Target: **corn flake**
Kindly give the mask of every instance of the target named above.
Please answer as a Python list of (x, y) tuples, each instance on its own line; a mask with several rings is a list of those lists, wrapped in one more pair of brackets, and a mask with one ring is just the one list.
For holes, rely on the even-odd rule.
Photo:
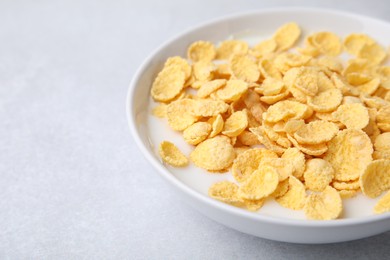
[(377, 119), (377, 124), (380, 130), (381, 130), (384, 132), (390, 132), (390, 105), (382, 107), (379, 111), (378, 110), (376, 121)]
[(170, 103), (167, 107), (167, 113), (166, 111), (169, 126), (173, 129), (176, 130), (181, 131), (185, 129), (197, 121), (198, 117), (193, 115), (190, 113), (190, 109), (194, 107), (195, 101), (191, 99), (181, 99)]
[(170, 101), (171, 100), (180, 93), (184, 86), (185, 80), (185, 74), (179, 67), (175, 66), (164, 67), (164, 68), (157, 76), (152, 86), (151, 90), (151, 94), (154, 100), (164, 102)]
[(192, 73), (192, 69), (187, 60), (184, 59), (179, 56), (176, 56), (168, 58), (164, 65), (164, 67), (172, 66), (176, 66), (180, 68), (184, 73), (185, 74), (185, 78), (187, 81), (190, 77)]
[(344, 41), (344, 46), (346, 51), (351, 54), (357, 56), (364, 45), (368, 45), (376, 43), (375, 42), (375, 41), (367, 35), (363, 34), (358, 34), (354, 33), (347, 36)]
[(153, 108), (152, 113), (155, 116), (161, 118), (166, 118), (167, 116), (167, 105), (163, 103), (162, 103), (157, 106)]
[(256, 135), (258, 139), (267, 149), (271, 150), (280, 155), (285, 151), (285, 148), (282, 147), (278, 145), (267, 136), (262, 127), (257, 127), (255, 128), (251, 128), (249, 129), (252, 133)]
[(236, 40), (225, 40), (227, 41), (223, 41), (217, 49), (217, 54), (216, 59), (229, 59), (232, 55), (236, 54), (240, 55), (244, 55), (248, 52), (249, 48), (248, 44), (244, 41)]
[(250, 82), (255, 82), (258, 80), (260, 76), (260, 72), (255, 62), (250, 56), (246, 55), (235, 55), (231, 57), (230, 62), (231, 70), (233, 75), (238, 79), (245, 80), (243, 81)]
[(316, 48), (323, 54), (331, 56), (335, 56), (339, 55), (342, 49), (342, 46), (339, 37), (333, 33), (329, 32), (320, 32), (313, 35), (312, 36), (312, 42), (315, 47)]
[(192, 115), (200, 117), (207, 117), (216, 116), (227, 111), (229, 107), (227, 104), (220, 100), (204, 99), (200, 99), (198, 100), (192, 100), (193, 102), (192, 106), (187, 107), (187, 109)]
[(279, 181), (283, 181), (287, 179), (290, 175), (291, 176), (294, 170), (292, 163), (288, 160), (284, 158), (263, 158), (259, 166), (259, 168), (263, 168), (264, 167), (269, 166), (277, 170), (279, 178)]
[(232, 164), (235, 157), (235, 152), (233, 146), (232, 146), (228, 137), (221, 136), (217, 136), (210, 139), (208, 139), (198, 144), (190, 156), (195, 165), (201, 168), (212, 171), (218, 171), (226, 169)]
[(199, 41), (192, 43), (189, 47), (187, 53), (189, 59), (195, 62), (202, 61), (210, 61), (214, 59), (216, 55), (216, 51), (214, 46), (211, 42), (205, 41)]
[(239, 197), (252, 200), (258, 200), (267, 197), (275, 191), (278, 185), (279, 181), (279, 175), (276, 169), (272, 167), (268, 166), (264, 166), (254, 171), (240, 187), (239, 186), (238, 193)]
[(220, 99), (226, 102), (231, 102), (239, 100), (242, 95), (247, 91), (248, 87), (248, 85), (245, 81), (241, 80), (229, 80), (225, 86), (216, 92), (216, 96)]
[(315, 158), (307, 161), (306, 165), (306, 169), (304, 173), (304, 178), (306, 187), (311, 190), (319, 192), (324, 190), (328, 186), (332, 180), (334, 176), (334, 171), (330, 163), (322, 159)]
[(339, 89), (333, 88), (335, 89), (329, 89), (319, 93), (316, 96), (312, 97), (309, 96), (307, 99), (307, 103), (314, 111), (319, 112), (329, 112), (334, 110), (339, 106), (341, 102), (343, 97), (342, 93)]
[(334, 181), (332, 184), (333, 187), (338, 190), (356, 190), (360, 188), (360, 184), (359, 179), (354, 180), (345, 182), (339, 181)]
[(319, 156), (325, 153), (328, 149), (327, 145), (325, 143), (315, 144), (302, 144), (298, 143), (296, 139), (290, 135), (288, 133), (287, 135), (288, 139), (291, 141), (294, 146), (304, 153), (308, 155), (317, 156)]
[(382, 192), (390, 189), (390, 160), (380, 159), (381, 160), (376, 160), (367, 165), (366, 169), (364, 171), (360, 176), (360, 184), (363, 194), (371, 198), (378, 197)]
[(337, 110), (333, 113), (333, 117), (337, 120), (344, 124), (347, 128), (348, 129), (361, 129), (365, 127), (366, 127), (369, 122), (369, 116), (367, 108), (361, 104), (355, 103), (351, 104), (348, 104), (340, 105)]
[(307, 199), (304, 206), (304, 210), (305, 214), (308, 219), (319, 220), (330, 220), (335, 219), (339, 217), (343, 209), (342, 202), (340, 195), (333, 187), (327, 186), (324, 191), (318, 194), (310, 194)]
[(183, 135), (184, 140), (189, 144), (193, 145), (197, 145), (199, 143), (203, 141), (208, 137), (210, 133), (212, 128), (210, 124), (206, 122), (197, 122), (195, 123), (184, 130)]
[(339, 129), (334, 123), (323, 120), (317, 120), (304, 125), (300, 128), (294, 133), (294, 138), (301, 144), (310, 144), (312, 145), (319, 144), (330, 141), (334, 136), (338, 133)]
[(328, 144), (328, 150), (324, 157), (324, 159), (330, 163), (335, 171), (335, 180), (342, 181), (348, 181), (357, 179), (361, 175), (372, 160), (372, 154), (373, 150), (371, 141), (365, 132), (355, 129), (346, 129), (339, 132)]
[(389, 191), (378, 201), (374, 207), (374, 213), (379, 214), (383, 213), (388, 212), (390, 211), (390, 191)]
[(238, 155), (233, 164), (232, 169), (232, 174), (235, 179), (239, 182), (243, 182), (256, 170), (257, 170), (263, 158), (278, 158), (277, 154), (272, 151), (266, 149), (258, 148), (253, 148), (255, 149), (250, 149)]
[(188, 160), (186, 156), (172, 143), (167, 141), (162, 141), (164, 142), (160, 143), (159, 149), (159, 153), (164, 162), (165, 162), (175, 167), (182, 167), (187, 165), (188, 164)]
[(215, 80), (209, 81), (200, 86), (199, 90), (198, 88), (197, 96), (201, 98), (205, 98), (209, 96), (210, 94), (223, 87), (226, 83), (226, 79), (217, 79)]
[(288, 191), (283, 195), (274, 199), (283, 207), (295, 210), (300, 210), (304, 207), (306, 196), (305, 190), (305, 186), (296, 178), (294, 176), (290, 176), (289, 179), (289, 184)]
[(248, 119), (246, 110), (242, 110), (244, 111), (238, 111), (233, 113), (230, 117), (226, 119), (222, 133), (227, 136), (232, 137), (238, 136), (239, 135), (247, 128), (248, 124)]
[(276, 32), (273, 37), (277, 45), (277, 50), (279, 51), (283, 51), (288, 49), (292, 47), (298, 39), (301, 33), (301, 31), (299, 27), (296, 23), (287, 23), (280, 27)]

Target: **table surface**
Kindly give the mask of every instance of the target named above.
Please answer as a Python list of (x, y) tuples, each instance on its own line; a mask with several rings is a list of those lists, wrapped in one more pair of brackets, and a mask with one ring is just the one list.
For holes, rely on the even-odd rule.
[(334, 258), (355, 259), (385, 259), (390, 251), (390, 232), (362, 240), (344, 243), (323, 245), (301, 245), (275, 242), (247, 235), (228, 228), (208, 219), (181, 201), (140, 154), (129, 133), (125, 115), (125, 98), (128, 84), (135, 70), (149, 53), (163, 42), (180, 32), (199, 23), (222, 15), (277, 6), (314, 6), (340, 9), (389, 20), (390, 5), (388, 1), (302, 1), (236, 1), (232, 0), (202, 1), (197, 0), (185, 1), (76, 1), (4, 1), (0, 2), (0, 242), (0, 259), (229, 259), (246, 258), (279, 259)]

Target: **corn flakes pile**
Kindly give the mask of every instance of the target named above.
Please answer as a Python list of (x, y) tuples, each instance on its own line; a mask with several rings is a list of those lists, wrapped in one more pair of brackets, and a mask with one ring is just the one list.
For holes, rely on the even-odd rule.
[[(213, 173), (231, 172), (236, 182), (224, 181), (216, 183), (209, 188), (209, 195), (217, 200), (253, 211), (259, 210), (267, 199), (273, 199), (283, 207), (295, 210), (303, 210), (308, 219), (323, 220), (335, 219), (341, 216), (343, 208), (342, 200), (354, 197), (360, 191), (369, 198), (375, 198), (387, 191), (374, 208), (375, 214), (390, 211), (390, 129), (390, 66), (382, 65), (388, 55), (384, 48), (367, 35), (354, 33), (342, 39), (332, 32), (318, 32), (310, 35), (305, 39), (303, 47), (292, 48), (301, 36), (301, 31), (297, 23), (288, 23), (279, 28), (272, 37), (252, 47), (242, 40), (226, 40), (216, 45), (207, 41), (196, 41), (189, 46), (186, 58), (176, 56), (168, 59), (154, 81), (151, 90), (151, 97), (160, 104), (153, 109), (154, 116), (166, 119), (173, 130), (180, 131), (185, 141), (194, 147), (188, 159), (173, 143), (166, 141), (160, 144), (159, 152), (164, 162), (176, 167), (185, 167), (191, 161), (197, 166)], [(346, 60), (339, 57), (342, 53), (350, 59)]]

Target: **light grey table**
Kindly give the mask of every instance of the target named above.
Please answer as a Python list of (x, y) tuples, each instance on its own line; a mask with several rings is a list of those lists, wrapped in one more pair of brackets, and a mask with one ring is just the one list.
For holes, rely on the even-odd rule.
[(185, 29), (204, 21), (221, 15), (273, 6), (305, 5), (337, 8), (389, 20), (390, 7), (388, 1), (315, 1), (236, 1), (232, 0), (206, 1), (146, 1), (24, 1), (2, 0), (0, 4), (0, 259), (238, 259), (304, 259), (308, 258), (347, 259), (383, 259), (390, 254), (390, 233), (348, 243), (312, 246), (280, 243), (257, 238), (227, 228), (204, 217), (184, 203), (169, 188), (140, 154), (129, 133), (125, 116), (125, 98), (128, 84), (135, 70), (149, 53), (164, 41)]

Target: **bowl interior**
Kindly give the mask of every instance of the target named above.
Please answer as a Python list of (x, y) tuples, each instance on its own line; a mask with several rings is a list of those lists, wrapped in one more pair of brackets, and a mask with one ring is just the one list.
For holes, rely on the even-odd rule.
[[(131, 84), (127, 102), (128, 117), (131, 129), (141, 149), (154, 166), (158, 168), (160, 173), (175, 185), (181, 185), (184, 190), (189, 191), (205, 201), (225, 208), (231, 206), (221, 206), (219, 202), (214, 201), (207, 197), (208, 187), (213, 183), (220, 180), (233, 180), (230, 174), (211, 174), (192, 165), (184, 169), (177, 169), (164, 165), (159, 158), (156, 148), (161, 141), (168, 140), (174, 142), (187, 156), (193, 148), (186, 144), (180, 134), (170, 129), (165, 120), (156, 118), (151, 115), (151, 110), (155, 105), (149, 95), (150, 88), (155, 77), (168, 57), (179, 55), (185, 57), (187, 47), (193, 42), (199, 40), (207, 40), (216, 43), (225, 39), (234, 38), (247, 40), (251, 45), (262, 39), (271, 37), (274, 31), (284, 23), (295, 21), (300, 25), (303, 33), (303, 38), (313, 32), (324, 31), (331, 31), (342, 37), (352, 33), (366, 33), (385, 46), (389, 44), (390, 25), (384, 22), (360, 16), (347, 14), (339, 12), (324, 11), (309, 9), (292, 9), (284, 10), (274, 10), (262, 11), (232, 16), (213, 21), (186, 32), (164, 44), (147, 59), (136, 74)], [(354, 220), (373, 220), (390, 216), (389, 214), (381, 216), (372, 216), (372, 208), (376, 201), (360, 195), (352, 200), (344, 200), (343, 220), (337, 220), (332, 222)], [(304, 219), (303, 212), (289, 210), (281, 207), (274, 202), (267, 203), (258, 213), (243, 212), (242, 214), (253, 214), (283, 219)]]

